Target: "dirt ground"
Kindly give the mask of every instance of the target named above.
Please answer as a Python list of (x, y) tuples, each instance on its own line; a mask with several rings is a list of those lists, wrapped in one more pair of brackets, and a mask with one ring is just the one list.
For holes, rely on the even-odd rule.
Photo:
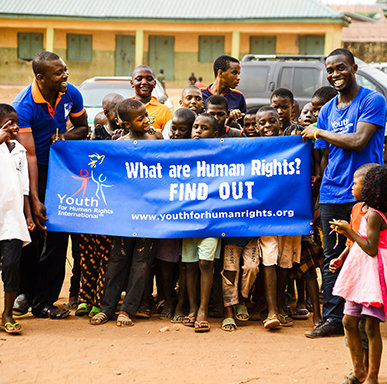
[[(302, 334), (312, 326), (312, 320), (294, 321), (294, 327), (270, 331), (265, 330), (260, 321), (238, 324), (237, 332), (227, 333), (220, 329), (220, 319), (211, 319), (211, 331), (206, 334), (197, 334), (190, 328), (161, 320), (154, 314), (150, 320), (136, 320), (134, 327), (118, 328), (113, 321), (101, 326), (90, 326), (87, 318), (75, 317), (72, 310), (72, 316), (63, 320), (35, 319), (30, 313), (19, 318), (24, 330), (21, 336), (13, 336), (0, 332), (0, 384), (35, 384), (132, 383), (177, 383), (274, 384), (286, 383), (319, 384), (331, 384), (342, 383), (344, 375), (351, 371), (350, 358), (342, 337), (311, 340)], [(68, 264), (66, 279), (58, 304), (63, 308), (67, 302), (70, 269)], [(387, 384), (387, 359), (383, 358), (380, 384)], [(387, 326), (382, 325), (383, 339), (387, 342)], [(159, 331), (167, 326), (166, 332)]]
[[(118, 329), (113, 321), (101, 326), (90, 326), (87, 319), (75, 317), (72, 311), (72, 316), (64, 320), (35, 319), (29, 314), (19, 319), (24, 329), (23, 335), (13, 336), (0, 332), (0, 384), (103, 383), (176, 383), (277, 384), (281, 383), (324, 384), (341, 383), (345, 374), (351, 371), (349, 354), (342, 337), (310, 340), (302, 334), (312, 326), (312, 320), (295, 321), (294, 327), (270, 331), (265, 330), (261, 322), (248, 322), (240, 325), (235, 333), (228, 333), (221, 331), (219, 319), (211, 319), (212, 330), (206, 334), (195, 334), (192, 329), (160, 319), (155, 315), (149, 320), (136, 320), (134, 327)], [(22, 87), (0, 86), (0, 102), (11, 102)], [(68, 297), (69, 275), (67, 270), (66, 279), (58, 304), (64, 307)], [(379, 383), (387, 384), (387, 359), (383, 357)], [(176, 106), (180, 90), (168, 90)], [(387, 327), (384, 323), (382, 327), (383, 339), (387, 342)], [(164, 333), (159, 330), (164, 327), (169, 327)], [(1, 301), (0, 310), (4, 307)]]

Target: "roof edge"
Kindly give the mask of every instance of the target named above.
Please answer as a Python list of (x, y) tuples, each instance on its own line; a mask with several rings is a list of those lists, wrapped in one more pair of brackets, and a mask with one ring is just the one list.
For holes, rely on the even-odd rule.
[(326, 17), (304, 17), (270, 18), (197, 18), (193, 19), (189, 18), (144, 18), (122, 17), (90, 16), (80, 16), (74, 15), (70, 16), (58, 15), (21, 14), (11, 13), (0, 13), (0, 18), (37, 19), (73, 20), (102, 21), (141, 22), (156, 22), (154, 21), (170, 23), (168, 22), (195, 23), (235, 23), (239, 22), (258, 23), (266, 22), (267, 23), (309, 23), (311, 19), (314, 22), (318, 21), (322, 23), (341, 23), (347, 26), (350, 22), (344, 14), (339, 14), (338, 16)]

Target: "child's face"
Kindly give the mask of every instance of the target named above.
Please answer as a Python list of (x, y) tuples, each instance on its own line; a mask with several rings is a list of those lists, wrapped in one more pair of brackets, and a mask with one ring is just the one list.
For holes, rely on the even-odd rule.
[(220, 76), (227, 88), (235, 88), (239, 85), (240, 79), (240, 75), (241, 67), (239, 63), (233, 62), (229, 62), (229, 66), (227, 70), (223, 72), (223, 71), (220, 72)]
[(143, 97), (151, 97), (152, 92), (156, 85), (156, 81), (152, 72), (145, 68), (140, 68), (134, 72), (132, 78), (131, 83), (135, 91), (136, 95)]
[(180, 118), (173, 117), (171, 125), (171, 139), (183, 139), (190, 138), (191, 136), (191, 131), (192, 127), (187, 124), (187, 122)]
[(256, 118), (256, 120), (258, 128), (260, 135), (264, 137), (273, 136), (278, 136), (280, 127), (280, 121), (277, 115), (272, 111), (264, 111), (262, 112), (258, 112)]
[(317, 120), (319, 113), (321, 109), (324, 104), (322, 100), (316, 97), (314, 97), (313, 99), (312, 97), (312, 102), (313, 112), (316, 119)]
[(216, 130), (212, 120), (209, 118), (205, 116), (199, 115), (195, 120), (192, 129), (191, 137), (195, 139), (206, 138), (213, 138), (218, 137), (218, 131)]
[(246, 136), (250, 137), (259, 136), (259, 134), (257, 128), (256, 119), (256, 115), (254, 114), (247, 114), (246, 116), (245, 114), (244, 122), (243, 131)]
[(274, 95), (271, 100), (271, 107), (275, 108), (277, 110), (279, 117), (279, 119), (283, 129), (287, 128), (290, 124), (291, 119), (292, 109), (293, 106), (291, 100), (287, 97), (285, 97)]
[(228, 112), (224, 106), (220, 105), (207, 104), (206, 107), (206, 112), (214, 116), (218, 122), (218, 123), (220, 127), (224, 127), (226, 121), (228, 117)]
[(197, 114), (199, 114), (199, 113), (203, 106), (203, 100), (201, 91), (197, 89), (187, 89), (183, 91), (182, 97), (180, 101), (180, 105), (183, 107), (189, 108)]
[(316, 122), (317, 119), (316, 118), (314, 115), (312, 103), (307, 103), (303, 108), (300, 114), (299, 121), (300, 125), (304, 126), (305, 127)]
[(18, 122), (18, 117), (16, 112), (12, 112), (10, 113), (3, 118), (5, 119), (0, 120), (0, 127), (4, 126), (8, 121), (10, 121), (5, 128), (6, 129), (8, 130), (10, 135), (10, 139), (14, 140), (17, 137), (19, 129)]
[(136, 110), (132, 110), (129, 115), (130, 119), (124, 122), (120, 117), (117, 112), (117, 122), (120, 126), (122, 128), (127, 132), (130, 130), (137, 133), (144, 133), (150, 126), (150, 121), (145, 106), (142, 106)]
[(355, 173), (354, 176), (354, 182), (352, 188), (352, 195), (354, 196), (355, 200), (360, 201), (362, 200), (361, 194), (361, 190), (364, 182), (364, 176), (360, 176)]

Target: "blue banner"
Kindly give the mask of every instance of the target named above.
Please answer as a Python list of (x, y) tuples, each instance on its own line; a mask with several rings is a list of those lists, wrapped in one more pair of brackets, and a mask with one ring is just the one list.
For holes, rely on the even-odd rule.
[(50, 153), (48, 179), (45, 203), (49, 220), (47, 224), (48, 230), (57, 231), (157, 238), (220, 237), (310, 234), (312, 215), (311, 186), (311, 143), (302, 143), (300, 135), (291, 137), (206, 139), (192, 140), (98, 141), (59, 141), (52, 145)]

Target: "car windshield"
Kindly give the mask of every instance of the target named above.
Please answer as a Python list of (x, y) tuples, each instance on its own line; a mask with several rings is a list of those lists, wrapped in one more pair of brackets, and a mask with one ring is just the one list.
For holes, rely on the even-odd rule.
[(97, 82), (85, 84), (79, 88), (79, 89), (82, 94), (85, 107), (101, 107), (103, 98), (110, 93), (116, 93), (121, 94), (124, 98), (128, 98), (134, 96), (134, 90), (129, 83), (119, 82)]

